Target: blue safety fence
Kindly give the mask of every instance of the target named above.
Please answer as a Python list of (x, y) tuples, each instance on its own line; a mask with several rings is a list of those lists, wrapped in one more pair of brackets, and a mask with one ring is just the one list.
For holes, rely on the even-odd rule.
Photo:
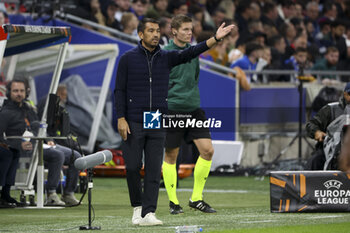
[[(240, 115), (239, 113), (240, 120), (240, 124), (263, 124), (286, 123), (294, 123), (299, 121), (299, 99), (300, 101), (299, 93), (297, 85), (296, 87), (286, 87), (272, 88), (268, 87), (260, 88), (254, 88), (247, 92), (240, 92)], [(305, 122), (305, 100), (306, 94), (305, 89), (303, 89), (302, 116), (302, 122)]]
[(238, 130), (236, 126), (236, 100), (237, 96), (236, 87), (236, 80), (210, 70), (202, 68), (200, 72), (200, 77), (199, 86), (201, 98), (201, 107), (205, 110), (207, 118), (218, 120), (222, 122), (221, 128), (217, 129), (213, 128), (211, 130), (213, 140), (235, 140), (236, 138), (235, 132)]

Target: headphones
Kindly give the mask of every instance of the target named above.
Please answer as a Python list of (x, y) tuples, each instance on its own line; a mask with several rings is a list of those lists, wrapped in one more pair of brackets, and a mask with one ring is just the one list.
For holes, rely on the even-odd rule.
[(7, 99), (11, 100), (11, 87), (13, 82), (19, 82), (24, 84), (25, 88), (25, 94), (26, 92), (25, 98), (28, 98), (29, 94), (28, 89), (29, 89), (28, 85), (26, 81), (22, 79), (15, 79), (11, 80), (11, 81), (7, 83), (6, 88), (6, 95)]

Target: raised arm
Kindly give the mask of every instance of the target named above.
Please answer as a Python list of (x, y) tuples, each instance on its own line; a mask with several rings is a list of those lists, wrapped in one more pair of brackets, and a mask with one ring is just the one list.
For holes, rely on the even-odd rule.
[(223, 23), (218, 29), (214, 37), (212, 37), (206, 41), (201, 42), (194, 46), (191, 46), (183, 50), (179, 51), (178, 50), (174, 51), (169, 51), (169, 64), (170, 68), (177, 65), (188, 62), (194, 58), (198, 57), (199, 55), (207, 50), (216, 44), (216, 43), (221, 41), (227, 34), (231, 32), (231, 30), (236, 27), (235, 26), (234, 24), (224, 27), (226, 23)]
[(233, 24), (229, 25), (225, 27), (224, 28), (225, 24), (226, 23), (222, 23), (216, 32), (215, 36), (210, 38), (206, 41), (207, 46), (210, 48), (216, 44), (216, 43), (220, 41), (233, 30), (236, 26)]

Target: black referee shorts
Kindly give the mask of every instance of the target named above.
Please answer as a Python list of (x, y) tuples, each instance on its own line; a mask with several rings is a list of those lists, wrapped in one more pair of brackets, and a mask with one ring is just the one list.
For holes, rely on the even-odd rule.
[[(168, 112), (169, 118), (173, 122), (185, 121), (185, 127), (181, 127), (178, 122), (175, 127), (173, 124), (171, 127), (167, 128), (166, 135), (165, 148), (175, 148), (180, 147), (183, 138), (186, 143), (190, 143), (195, 139), (206, 138), (211, 139), (209, 128), (201, 127), (200, 128), (192, 125), (190, 127), (186, 127), (186, 122), (195, 120), (196, 121), (206, 121), (207, 119), (204, 111), (200, 108), (199, 108), (192, 112), (177, 112), (169, 110)], [(168, 120), (169, 125), (171, 125)]]

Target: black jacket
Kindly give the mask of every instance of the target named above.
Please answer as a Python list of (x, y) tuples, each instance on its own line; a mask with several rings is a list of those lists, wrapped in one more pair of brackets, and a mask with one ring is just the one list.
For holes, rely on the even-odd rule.
[(25, 103), (19, 108), (19, 104), (9, 100), (6, 100), (3, 106), (0, 111), (0, 142), (6, 144), (10, 147), (14, 149), (21, 150), (21, 139), (12, 139), (4, 140), (3, 133), (7, 136), (21, 136), (25, 131), (27, 127), (25, 120), (26, 117), (30, 123), (29, 130), (34, 132), (38, 130), (39, 123), (38, 118), (35, 112), (32, 107), (31, 107)]
[(328, 125), (344, 112), (346, 106), (346, 102), (343, 96), (342, 96), (339, 101), (340, 102), (331, 103), (324, 106), (306, 125), (306, 130), (309, 137), (314, 139), (315, 133), (318, 129), (319, 130), (326, 133)]
[(209, 48), (204, 41), (194, 46), (181, 50), (176, 50), (170, 51), (162, 50), (159, 46), (151, 53), (142, 46), (140, 41), (138, 46), (128, 51), (121, 56), (118, 66), (116, 84), (114, 92), (116, 106), (117, 118), (125, 117), (128, 121), (143, 122), (143, 111), (155, 111), (158, 109), (163, 113), (167, 111), (168, 106), (167, 101), (169, 77), (170, 72), (173, 67), (180, 64), (185, 63), (198, 56)]

